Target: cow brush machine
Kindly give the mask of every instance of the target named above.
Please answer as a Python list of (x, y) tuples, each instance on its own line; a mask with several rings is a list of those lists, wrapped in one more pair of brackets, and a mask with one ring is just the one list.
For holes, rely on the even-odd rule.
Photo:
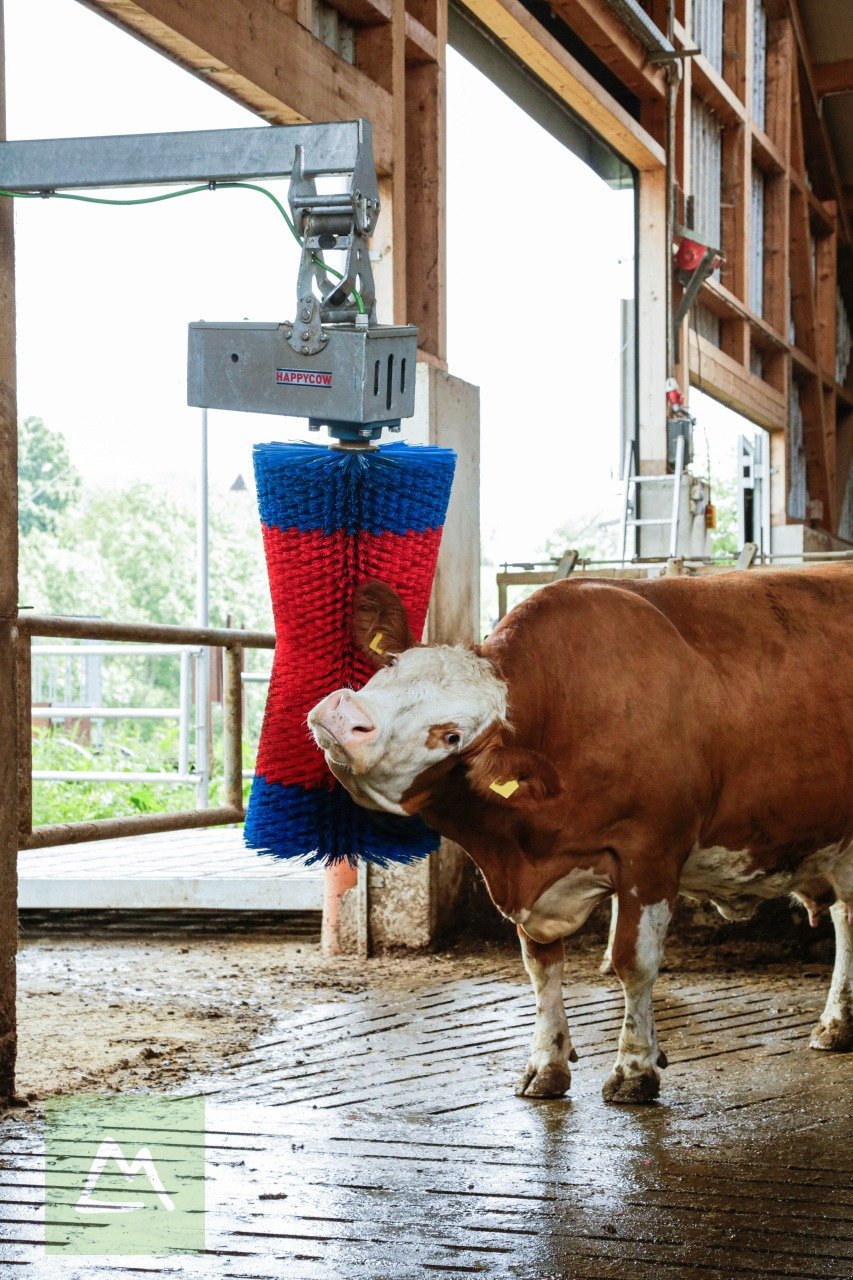
[[(234, 187), (260, 191), (272, 200), (302, 246), (293, 323), (193, 323), (189, 328), (188, 403), (194, 406), (308, 418), (311, 430), (327, 429), (333, 444), (271, 443), (254, 447), (254, 464), (277, 642), (245, 830), (247, 845), (277, 856), (355, 865), (359, 857), (382, 864), (424, 856), (438, 840), (420, 821), (360, 810), (330, 773), (306, 726), (307, 712), (337, 686), (361, 687), (372, 673), (363, 655), (355, 653), (350, 632), (354, 590), (366, 579), (381, 579), (400, 594), (416, 637), (423, 629), (455, 464), (452, 450), (377, 443), (384, 430), (395, 433), (414, 410), (417, 332), (415, 327), (378, 325), (368, 243), (380, 210), (370, 123), (359, 121), (181, 133), (7, 142), (0, 145), (0, 196), (67, 199), (107, 205), (151, 204), (185, 194)], [(67, 189), (189, 183), (199, 184), (162, 194), (125, 200), (76, 194)], [(290, 219), (279, 200), (256, 180), (290, 176)], [(345, 253), (342, 273), (325, 263), (326, 250)], [(318, 192), (316, 179), (331, 180), (344, 190)]]
[[(359, 857), (382, 864), (425, 856), (438, 840), (420, 821), (361, 810), (331, 774), (306, 725), (309, 709), (336, 687), (361, 688), (373, 671), (363, 654), (354, 652), (351, 630), (353, 592), (361, 581), (380, 578), (401, 595), (414, 636), (422, 635), (455, 465), (453, 451), (428, 446), (376, 445), (384, 429), (395, 434), (414, 409), (417, 330), (411, 326), (379, 326), (367, 240), (377, 224), (379, 197), (368, 124), (358, 121), (354, 164), (343, 193), (317, 193), (318, 164), (309, 169), (303, 144), (296, 144), (288, 201), (301, 248), (295, 321), (260, 325), (203, 323), (190, 325), (188, 400), (198, 406), (308, 417), (310, 430), (327, 429), (333, 444), (275, 443), (254, 446), (254, 469), (273, 606), (277, 643), (245, 828), (246, 844), (275, 855), (354, 864)], [(325, 249), (346, 252), (344, 271), (335, 280), (323, 256)]]

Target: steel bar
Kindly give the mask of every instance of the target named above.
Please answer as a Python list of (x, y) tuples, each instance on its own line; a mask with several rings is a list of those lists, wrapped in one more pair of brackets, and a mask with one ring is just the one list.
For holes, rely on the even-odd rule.
[[(620, 533), (621, 563), (625, 562), (627, 546), (628, 513), (629, 503), (634, 444), (632, 438), (625, 442), (622, 476), (623, 491), (622, 498), (622, 508), (620, 520)], [(635, 517), (637, 513), (636, 489), (635, 491)]]
[(33, 655), (40, 657), (91, 657), (95, 656), (144, 657), (175, 656), (196, 654), (202, 646), (196, 645), (152, 644), (134, 644), (117, 642), (101, 644), (84, 642), (80, 644), (56, 645), (33, 645)]
[(108, 719), (179, 719), (181, 715), (181, 708), (128, 708), (73, 706), (59, 705), (57, 706), (32, 706), (31, 711), (31, 719), (44, 720), (56, 720), (89, 718)]
[(231, 807), (242, 811), (243, 806), (242, 783), (242, 710), (243, 692), (241, 676), (242, 650), (236, 645), (225, 650), (223, 657), (223, 729), (224, 735), (223, 762), (226, 803)]
[(31, 653), (29, 637), (18, 632), (15, 647), (16, 669), (18, 753), (17, 764), (18, 792), (18, 830), (22, 837), (30, 833), (32, 822), (32, 794), (31, 785), (32, 763), (32, 729), (30, 716), (32, 692)]
[(149, 640), (169, 645), (179, 645), (225, 647), (235, 643), (247, 648), (275, 649), (275, 637), (272, 633), (234, 629), (131, 622), (118, 622), (57, 616), (22, 614), (18, 616), (18, 627), (31, 635), (64, 638), (142, 641)]
[(190, 773), (183, 775), (176, 772), (105, 770), (33, 770), (32, 775), (33, 781), (52, 782), (110, 782), (153, 783), (187, 785), (195, 785), (197, 781), (195, 774)]
[(671, 517), (670, 544), (668, 561), (677, 556), (681, 510), (681, 485), (685, 461), (685, 435), (679, 435), (676, 441), (676, 455), (673, 479), (673, 495)]
[(186, 774), (189, 770), (189, 729), (191, 710), (191, 660), (189, 651), (181, 651), (180, 672), (179, 701), (180, 705), (178, 767), (179, 772)]
[(20, 843), (26, 850), (128, 836), (242, 823), (243, 811), (225, 807), (201, 810), (187, 810), (158, 814), (135, 815), (124, 817), (38, 827)]
[[(205, 629), (209, 623), (209, 436), (208, 411), (206, 407), (201, 410), (200, 419), (197, 527), (196, 604), (196, 624)], [(195, 750), (196, 784), (197, 789), (196, 804), (199, 809), (208, 808), (211, 749), (210, 736), (210, 650), (206, 646), (197, 657), (195, 669), (196, 717)]]
[(371, 125), (360, 120), (338, 123), (286, 125), (254, 128), (15, 141), (0, 146), (0, 188), (12, 191), (31, 191), (265, 179), (288, 177), (292, 173), (297, 145), (304, 149), (304, 170), (309, 175), (355, 172), (362, 148), (367, 147), (367, 157), (373, 165)]
[(653, 53), (673, 55), (676, 51), (672, 43), (656, 25), (640, 5), (639, 0), (607, 0), (608, 6), (619, 16), (648, 52)]

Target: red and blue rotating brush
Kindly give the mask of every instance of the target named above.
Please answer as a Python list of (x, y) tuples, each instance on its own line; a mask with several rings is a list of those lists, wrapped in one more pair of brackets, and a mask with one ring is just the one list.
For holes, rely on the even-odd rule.
[(442, 448), (396, 444), (370, 449), (344, 450), (298, 443), (255, 446), (254, 465), (273, 607), (277, 644), (245, 828), (247, 846), (281, 857), (300, 857), (329, 864), (363, 858), (380, 864), (411, 861), (433, 851), (439, 838), (419, 820), (360, 809), (331, 774), (306, 725), (307, 712), (328, 693), (345, 685), (358, 690), (373, 673), (363, 656), (355, 652), (350, 633), (353, 591), (366, 579), (380, 579), (394, 588), (404, 602), (413, 635), (422, 635), (455, 465), (455, 453)]

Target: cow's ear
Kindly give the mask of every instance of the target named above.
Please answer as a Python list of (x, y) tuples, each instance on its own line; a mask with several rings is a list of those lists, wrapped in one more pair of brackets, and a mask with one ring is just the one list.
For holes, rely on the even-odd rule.
[(555, 766), (540, 752), (512, 744), (507, 726), (496, 726), (484, 734), (462, 753), (471, 787), (477, 794), (496, 803), (518, 806), (550, 799), (560, 794), (562, 785)]
[(391, 587), (379, 580), (367, 580), (356, 589), (353, 600), (352, 634), (356, 647), (362, 650), (377, 666), (388, 665), (392, 654), (396, 654), (413, 647), (415, 643), (401, 598)]

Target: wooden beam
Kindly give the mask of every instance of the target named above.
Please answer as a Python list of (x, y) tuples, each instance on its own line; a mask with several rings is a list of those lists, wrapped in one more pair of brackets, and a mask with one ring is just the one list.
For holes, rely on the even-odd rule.
[(790, 151), (791, 108), (790, 104), (791, 88), (791, 65), (793, 58), (793, 39), (790, 22), (786, 19), (773, 19), (768, 22), (766, 64), (765, 131), (775, 148), (784, 170), (788, 166)]
[[(850, 230), (843, 207), (842, 186), (837, 164), (815, 86), (811, 58), (799, 10), (798, 0), (786, 0), (791, 21), (793, 33), (803, 70), (810, 106), (810, 132), (816, 139), (817, 149), (821, 154), (816, 157), (826, 168), (829, 185), (832, 189), (832, 196), (841, 208), (841, 231), (846, 241), (850, 240)], [(803, 112), (803, 127), (807, 123)]]
[(834, 508), (834, 485), (830, 489), (830, 470), (827, 454), (827, 438), (823, 389), (819, 378), (808, 376), (800, 379), (800, 399), (803, 416), (803, 441), (806, 460), (808, 490), (810, 498), (820, 501), (824, 510), (818, 522), (828, 528), (832, 527), (832, 512)]
[(405, 16), (405, 52), (407, 65), (418, 65), (429, 62), (439, 62), (443, 57), (443, 47), (440, 53), (438, 38), (431, 30), (407, 10)]
[(847, 410), (843, 412), (838, 411), (836, 426), (836, 513), (840, 516), (843, 506), (853, 464), (853, 412)]
[[(5, 198), (0, 201), (0, 792), (4, 800), (0, 816), (0, 1100), (9, 1100), (14, 1096), (17, 1037), (15, 960), (17, 948), (17, 854), (18, 850), (17, 707), (15, 648), (18, 598), (17, 425), (15, 279), (13, 201)], [(6, 121), (3, 4), (0, 0), (0, 141), (5, 140)]]
[(815, 90), (819, 98), (830, 95), (853, 92), (853, 57), (841, 60), (813, 65), (812, 70)]
[(375, 157), (380, 172), (390, 173), (393, 166), (393, 136), (391, 95), (362, 71), (341, 58), (271, 0), (170, 0), (83, 0), (88, 7), (102, 14), (273, 123), (346, 120), (362, 115), (373, 123)]
[(822, 415), (824, 465), (827, 485), (827, 506), (824, 513), (824, 523), (827, 530), (834, 531), (837, 526), (836, 479), (836, 401), (833, 386), (821, 385), (820, 392)]
[(836, 295), (838, 273), (837, 250), (837, 235), (834, 229), (827, 234), (821, 236), (816, 240), (815, 282), (816, 354), (821, 371), (829, 374), (834, 383), (836, 363), (836, 324), (837, 320)]
[(666, 96), (665, 73), (661, 67), (649, 62), (647, 50), (616, 15), (605, 0), (553, 0), (551, 10), (564, 21), (593, 53), (642, 101)]
[(466, 6), (509, 50), (627, 161), (642, 172), (661, 168), (664, 163), (663, 149), (529, 13), (518, 0), (466, 0)]
[(408, 322), (419, 326), (419, 348), (444, 362), (447, 356), (446, 321), (446, 179), (445, 80), (444, 53), (446, 45), (446, 6), (439, 0), (436, 6), (438, 23), (437, 46), (440, 51), (440, 62), (409, 65), (406, 70), (405, 105), (406, 297)]
[(391, 178), (380, 186), (382, 210), (373, 245), (382, 255), (377, 264), (376, 277), (378, 302), (384, 302), (382, 321), (404, 324), (407, 310), (406, 288), (405, 177), (404, 155), (405, 142), (404, 87), (405, 83), (404, 32), (404, 0), (391, 0), (391, 21), (383, 24), (362, 27), (356, 36), (356, 64), (375, 82), (388, 92), (392, 106), (393, 158)]
[(752, 374), (740, 364), (700, 335), (692, 331), (688, 334), (690, 383), (769, 431), (784, 431), (787, 426), (787, 398), (784, 392), (777, 391)]

